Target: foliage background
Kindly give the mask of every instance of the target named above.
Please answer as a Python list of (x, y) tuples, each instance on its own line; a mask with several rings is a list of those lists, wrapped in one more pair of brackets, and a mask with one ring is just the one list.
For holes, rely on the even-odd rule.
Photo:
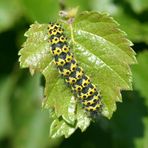
[[(0, 3), (0, 69), (0, 147), (5, 148), (48, 148), (61, 147), (59, 148), (76, 147), (95, 148), (99, 147), (103, 148), (110, 147), (116, 148), (120, 147), (133, 148), (148, 148), (147, 138), (148, 140), (148, 72), (147, 68), (148, 62), (148, 21), (147, 17), (148, 9), (148, 4), (146, 0), (135, 0), (131, 1), (125, 0), (69, 0), (62, 1), (52, 0), (1, 0)], [(134, 79), (134, 91), (127, 92), (122, 92), (123, 96), (123, 103), (118, 103), (117, 105), (118, 109), (114, 114), (111, 120), (100, 118), (97, 122), (92, 124), (83, 134), (79, 130), (68, 139), (64, 139), (62, 138), (53, 140), (48, 138), (48, 132), (50, 121), (47, 110), (41, 112), (40, 109), (41, 105), (42, 87), (40, 87), (40, 75), (30, 76), (28, 70), (20, 70), (18, 64), (18, 58), (17, 54), (25, 38), (22, 34), (28, 29), (30, 24), (37, 20), (40, 23), (46, 23), (50, 20), (56, 20), (58, 12), (61, 8), (63, 2), (67, 9), (78, 5), (80, 10), (89, 10), (104, 11), (109, 12), (121, 25), (121, 29), (128, 33), (128, 37), (134, 44), (133, 48), (137, 52), (138, 64), (132, 67)]]

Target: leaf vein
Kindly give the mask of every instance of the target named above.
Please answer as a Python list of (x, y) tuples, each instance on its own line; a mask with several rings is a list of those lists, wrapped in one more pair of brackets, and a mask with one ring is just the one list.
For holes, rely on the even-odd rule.
[[(76, 31), (78, 34), (85, 34), (84, 36), (93, 36), (94, 37), (94, 36), (100, 40), (102, 40), (102, 42), (107, 42), (110, 43), (111, 45), (114, 45), (118, 50), (121, 50), (122, 52), (126, 53), (126, 55), (131, 58), (130, 55), (127, 54), (127, 52), (118, 47), (116, 44), (114, 44), (113, 42), (111, 42), (103, 37), (102, 37), (91, 32), (87, 32), (87, 31), (80, 29), (78, 31)], [(86, 35), (86, 34), (88, 34)]]
[[(123, 81), (127, 86), (128, 88), (128, 84), (116, 71), (103, 60), (99, 57), (98, 57), (93, 53), (92, 52), (90, 53), (91, 52), (80, 43), (76, 42), (74, 43), (78, 45), (79, 45), (80, 48), (86, 51), (86, 50), (91, 54), (96, 57), (97, 60), (102, 62), (109, 70), (115, 73), (115, 76), (116, 74), (119, 78), (119, 80), (120, 78), (122, 82)], [(89, 66), (88, 63), (87, 65)]]

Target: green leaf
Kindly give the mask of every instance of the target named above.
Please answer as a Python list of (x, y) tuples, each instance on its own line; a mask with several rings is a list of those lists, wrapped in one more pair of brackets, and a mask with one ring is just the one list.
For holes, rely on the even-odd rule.
[[(131, 81), (132, 77), (129, 65), (136, 63), (135, 55), (134, 51), (129, 47), (133, 44), (128, 40), (126, 38), (125, 33), (118, 29), (118, 25), (109, 15), (101, 13), (93, 12), (83, 12), (77, 16), (72, 26), (66, 23), (62, 22), (65, 32), (69, 38), (70, 44), (74, 47), (71, 49), (74, 54), (79, 64), (83, 67), (86, 72), (86, 74), (90, 76), (94, 84), (96, 84), (101, 91), (103, 99), (104, 106), (103, 111), (103, 115), (107, 117), (107, 118), (111, 118), (113, 112), (116, 108), (116, 101), (121, 101), (121, 97), (120, 90), (124, 89), (128, 90), (132, 89), (131, 85)], [(45, 84), (45, 97), (43, 103), (43, 108), (52, 109), (55, 115), (54, 120), (50, 129), (50, 133), (52, 137), (58, 137), (63, 135), (68, 138), (78, 127), (83, 131), (89, 126), (91, 120), (84, 111), (81, 106), (78, 105), (78, 100), (75, 100), (72, 93), (70, 89), (61, 78), (49, 52), (50, 46), (48, 42), (48, 35), (47, 24), (40, 24), (36, 23), (30, 26), (32, 27), (26, 32), (27, 39), (19, 53), (20, 57), (19, 59), (21, 68), (25, 68), (29, 67), (32, 74), (37, 71), (41, 72), (44, 75), (46, 83)]]
[(43, 103), (44, 108), (55, 108), (55, 112), (57, 117), (63, 116), (62, 117), (62, 122), (66, 122), (72, 125), (76, 122), (75, 107), (76, 109), (76, 101), (72, 95), (71, 90), (65, 85), (64, 81), (60, 77), (58, 72), (55, 66), (52, 61), (51, 55), (49, 53), (49, 46), (47, 32), (47, 25), (42, 25), (37, 23), (30, 26), (32, 27), (24, 35), (28, 37), (26, 42), (23, 44), (23, 48), (20, 50), (19, 55), (21, 55), (20, 59), (19, 59), (21, 67), (24, 68), (29, 67), (32, 74), (36, 71), (42, 72), (45, 77), (46, 81), (45, 90), (45, 95), (46, 97)]
[(120, 90), (132, 90), (131, 82), (132, 78), (131, 72), (129, 66), (130, 64), (134, 64), (136, 61), (134, 52), (131, 48), (132, 43), (126, 39), (125, 33), (118, 29), (118, 25), (109, 15), (101, 13), (93, 12), (83, 12), (77, 17), (73, 25), (73, 50), (75, 54), (76, 58), (79, 63), (84, 69), (89, 76), (92, 77), (93, 83), (97, 85), (101, 92), (103, 99), (103, 103), (105, 104), (104, 113), (105, 117), (111, 118), (112, 114), (116, 109), (116, 101), (122, 101), (121, 97)]
[[(76, 101), (74, 97), (72, 95), (70, 89), (67, 89), (67, 87), (64, 83), (63, 79), (59, 78), (58, 73), (56, 68), (54, 72), (49, 72), (52, 70), (50, 69), (46, 69), (45, 77), (49, 79), (46, 79), (45, 94), (47, 94), (47, 97), (44, 103), (45, 108), (55, 108), (55, 112), (57, 117), (58, 117), (62, 116), (65, 121), (73, 125), (75, 122), (75, 115)], [(70, 97), (71, 95), (71, 99)], [(55, 77), (57, 78), (54, 78)]]
[(64, 120), (55, 119), (52, 124), (50, 128), (51, 128), (50, 133), (51, 138), (54, 138), (59, 137), (64, 135), (66, 139), (67, 138), (75, 131), (75, 128), (72, 127), (65, 122), (64, 121)]
[(72, 132), (73, 134), (74, 132), (77, 128), (80, 128), (82, 132), (86, 130), (86, 129), (90, 124), (90, 120), (87, 116), (85, 112), (82, 110), (80, 106), (79, 105), (77, 109), (76, 116), (77, 120), (75, 124), (73, 125), (68, 124), (68, 123), (61, 119), (55, 119), (51, 125), (50, 130), (50, 135), (53, 139), (54, 138), (60, 137), (64, 135), (66, 139), (67, 138), (70, 136), (71, 136)]
[(20, 3), (18, 0), (1, 0), (0, 3), (0, 32), (3, 31), (4, 31), (10, 27), (14, 25), (14, 24), (22, 15), (22, 11)]
[(22, 55), (19, 60), (20, 61), (20, 65), (22, 68), (26, 68), (29, 67), (32, 74), (34, 74), (35, 71), (40, 71), (40, 72), (46, 67), (49, 62), (51, 62), (52, 57), (51, 56), (49, 53), (49, 44), (47, 40), (48, 38), (47, 29), (47, 25), (43, 25), (36, 23), (30, 26), (32, 27), (25, 33), (25, 35), (27, 38), (26, 42), (23, 44), (23, 48), (20, 50), (19, 55)]

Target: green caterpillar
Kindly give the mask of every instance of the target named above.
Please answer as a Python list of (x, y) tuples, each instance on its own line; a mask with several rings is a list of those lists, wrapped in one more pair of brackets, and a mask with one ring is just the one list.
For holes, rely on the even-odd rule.
[(59, 24), (55, 23), (49, 23), (48, 27), (49, 41), (51, 45), (50, 50), (54, 58), (54, 62), (58, 69), (60, 74), (65, 80), (65, 81), (71, 88), (75, 96), (80, 99), (80, 101), (82, 104), (85, 110), (91, 114), (95, 114), (102, 111), (102, 107), (101, 96), (96, 87), (91, 81), (89, 77), (85, 74), (82, 68), (78, 65), (76, 60), (70, 50), (70, 48), (68, 44), (66, 36), (64, 34), (64, 29)]

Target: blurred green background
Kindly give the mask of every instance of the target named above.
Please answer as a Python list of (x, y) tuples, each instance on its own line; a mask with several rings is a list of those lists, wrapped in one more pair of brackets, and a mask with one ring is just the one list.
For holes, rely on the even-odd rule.
[[(130, 1), (128, 0), (60, 0), (62, 1), (54, 0), (0, 0), (0, 148), (73, 148), (77, 147), (84, 148), (133, 148), (148, 148), (148, 4), (147, 0), (134, 0)], [(92, 123), (90, 127), (82, 134), (79, 129), (68, 139), (61, 138), (57, 139), (49, 139), (48, 134), (50, 122), (48, 111), (41, 111), (42, 88), (40, 80), (41, 76), (37, 74), (32, 78), (27, 70), (20, 70), (18, 65), (18, 56), (17, 54), (22, 44), (25, 40), (24, 33), (30, 27), (28, 26), (36, 21), (40, 23), (47, 23), (58, 18), (58, 12), (63, 6), (66, 8), (71, 8), (79, 5), (79, 10), (92, 10), (110, 13), (120, 24), (120, 28), (124, 30), (127, 33), (128, 37), (134, 44), (133, 48), (137, 54), (138, 64), (132, 67), (134, 82), (134, 91), (122, 91), (123, 99), (123, 103), (117, 103), (117, 110), (110, 121), (101, 117), (96, 123)]]

